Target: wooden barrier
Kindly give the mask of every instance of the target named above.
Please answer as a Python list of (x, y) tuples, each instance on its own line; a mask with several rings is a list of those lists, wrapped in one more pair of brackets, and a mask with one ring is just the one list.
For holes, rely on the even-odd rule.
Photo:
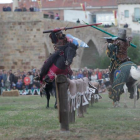
[(68, 101), (68, 96), (67, 92), (68, 86), (68, 82), (66, 76), (62, 75), (58, 75), (56, 79), (57, 89), (58, 93), (57, 94), (57, 98), (59, 101), (58, 100), (59, 104), (59, 113), (60, 129), (63, 131), (68, 131), (69, 129), (69, 116)]
[[(84, 117), (84, 113), (87, 113), (87, 106), (88, 108), (89, 104), (90, 101), (92, 105), (94, 101), (94, 97), (95, 93), (98, 94), (98, 91), (95, 90), (98, 90), (91, 87), (89, 87), (87, 80), (86, 78), (84, 82), (84, 79), (76, 80), (69, 80), (63, 75), (58, 75), (56, 79), (56, 83), (57, 101), (59, 114), (60, 130), (64, 131), (68, 131), (69, 129), (69, 123), (74, 123), (75, 121), (75, 112), (77, 108), (77, 116), (80, 117)], [(73, 89), (77, 88), (76, 89), (76, 90)], [(84, 84), (84, 89), (83, 87)], [(86, 83), (86, 87), (85, 85)]]

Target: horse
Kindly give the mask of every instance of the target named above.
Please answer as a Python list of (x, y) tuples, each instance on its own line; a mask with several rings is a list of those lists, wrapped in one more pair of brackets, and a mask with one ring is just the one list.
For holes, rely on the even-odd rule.
[[(72, 43), (70, 43), (70, 42), (63, 46), (60, 46), (56, 52), (50, 55), (50, 57), (44, 63), (42, 69), (41, 67), (40, 80), (45, 82), (47, 84), (45, 84), (42, 89), (41, 87), (41, 91), (40, 95), (43, 96), (41, 95), (45, 94), (47, 99), (47, 104), (46, 108), (49, 108), (50, 93), (52, 93), (53, 88), (55, 93), (55, 97), (56, 99), (56, 94), (55, 79), (55, 75), (63, 74), (66, 75), (72, 75), (72, 70), (70, 68), (71, 63), (72, 65), (73, 59), (76, 55), (76, 51), (78, 47)], [(57, 101), (55, 101), (55, 103), (54, 107), (57, 108)]]
[[(138, 92), (137, 87), (140, 83), (140, 69), (138, 69), (137, 65), (130, 61), (129, 61), (122, 63), (114, 72), (114, 81), (112, 85), (112, 88), (109, 89), (109, 98), (111, 98), (112, 99), (114, 103), (113, 102), (114, 107), (119, 107), (119, 105), (120, 97), (122, 93), (127, 94), (128, 92), (130, 93), (130, 97), (128, 98), (133, 99), (134, 99), (134, 108), (136, 108), (136, 100), (140, 99), (139, 98), (139, 90)], [(125, 103), (124, 107), (127, 107), (126, 102)]]

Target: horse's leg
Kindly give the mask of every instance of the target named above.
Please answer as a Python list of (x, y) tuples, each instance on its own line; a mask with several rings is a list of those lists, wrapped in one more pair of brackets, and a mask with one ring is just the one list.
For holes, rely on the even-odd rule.
[(124, 108), (127, 108), (126, 102), (127, 98), (128, 88), (125, 83), (123, 87), (125, 96), (124, 101)]
[(57, 100), (56, 89), (55, 90), (55, 103), (54, 108), (57, 108)]
[(117, 102), (113, 102), (114, 106), (114, 108), (117, 107), (119, 107), (119, 101), (115, 101)]
[(57, 99), (56, 90), (55, 81), (53, 81), (53, 87), (55, 94), (55, 103), (54, 108), (57, 108)]
[(134, 108), (136, 108), (137, 95), (137, 87), (138, 86), (134, 85)]
[(46, 93), (47, 103), (46, 109), (47, 108), (49, 108), (49, 106), (50, 94), (48, 90)]

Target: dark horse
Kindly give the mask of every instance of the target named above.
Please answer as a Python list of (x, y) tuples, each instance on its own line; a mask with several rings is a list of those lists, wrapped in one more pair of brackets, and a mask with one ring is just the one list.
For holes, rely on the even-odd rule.
[[(72, 65), (73, 59), (76, 55), (77, 46), (69, 42), (64, 46), (60, 46), (57, 51), (50, 55), (50, 57), (45, 61), (43, 66), (41, 70), (40, 76), (40, 80), (45, 82), (45, 86), (40, 94), (41, 96), (45, 93), (47, 100), (47, 108), (49, 107), (50, 93), (52, 93), (53, 88), (54, 89), (55, 95), (56, 98), (56, 94), (55, 79), (55, 75), (62, 74), (69, 76), (73, 73), (72, 72), (70, 68), (71, 63)], [(55, 105), (54, 107), (56, 108), (57, 101), (56, 103), (55, 101)]]

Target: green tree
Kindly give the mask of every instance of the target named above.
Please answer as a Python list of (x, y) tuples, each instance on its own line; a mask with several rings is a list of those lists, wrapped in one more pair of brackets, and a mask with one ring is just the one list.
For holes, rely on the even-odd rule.
[[(107, 54), (103, 53), (102, 56), (96, 56), (96, 63), (92, 64), (94, 65), (88, 66), (88, 68), (93, 68), (94, 69), (99, 68), (100, 69), (104, 69), (108, 68), (108, 67), (110, 64), (110, 59), (105, 55)], [(105, 51), (104, 50), (104, 52), (105, 52)]]
[[(131, 61), (132, 61), (138, 65), (140, 65), (140, 38), (139, 36), (135, 36), (132, 41), (132, 43), (136, 45), (137, 47), (138, 48), (129, 47), (128, 50), (128, 55), (131, 59)], [(104, 69), (108, 68), (109, 64), (110, 66), (110, 61), (109, 57), (106, 56), (104, 52), (102, 55), (103, 56), (97, 56), (99, 55), (95, 56), (96, 58), (96, 63), (95, 63), (92, 65), (87, 67), (95, 69), (96, 68)], [(105, 50), (104, 51), (105, 53)]]
[(128, 55), (131, 59), (131, 61), (132, 61), (138, 65), (140, 65), (140, 37), (139, 36), (135, 36), (132, 41), (132, 43), (136, 45), (137, 47), (138, 48), (129, 47), (128, 51)]

